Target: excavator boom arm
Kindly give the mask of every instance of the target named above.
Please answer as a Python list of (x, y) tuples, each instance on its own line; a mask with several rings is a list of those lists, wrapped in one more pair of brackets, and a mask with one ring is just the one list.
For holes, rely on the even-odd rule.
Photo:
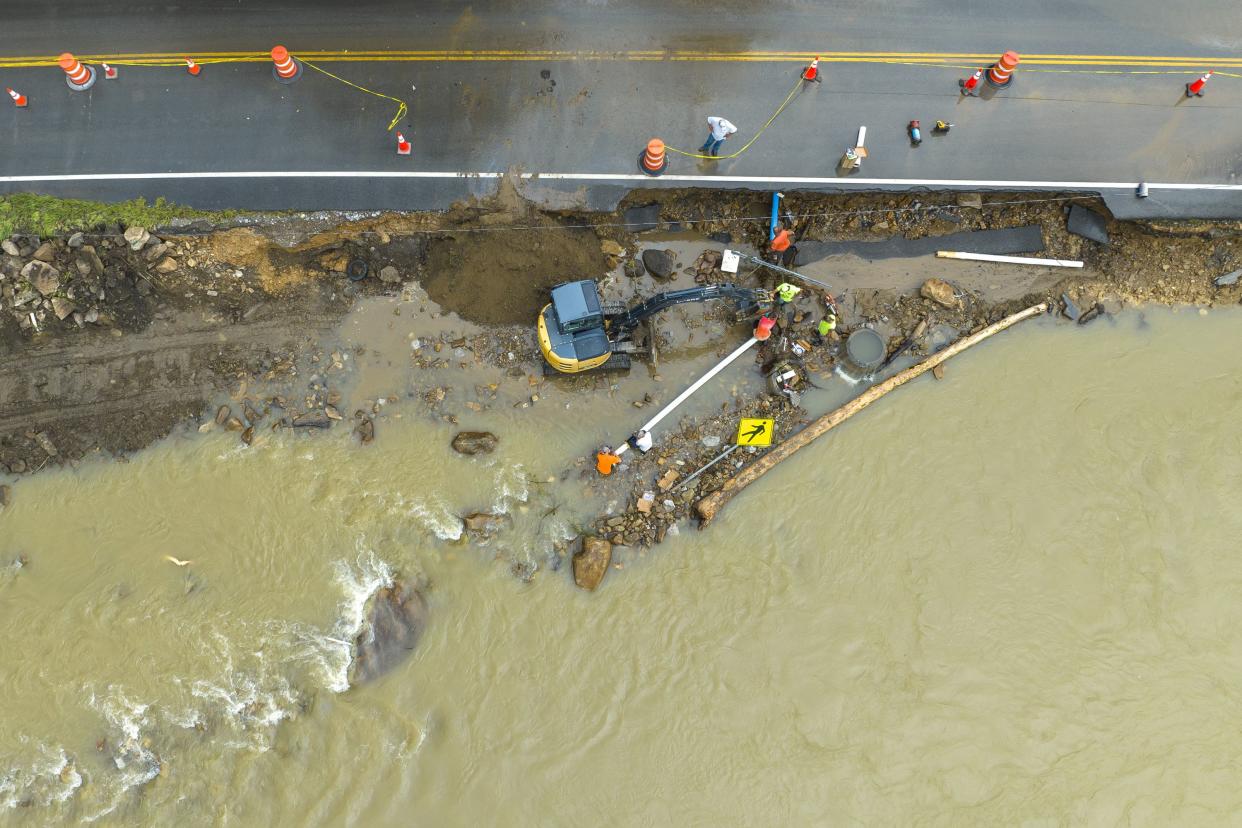
[(742, 288), (731, 284), (717, 284), (700, 287), (683, 289), (657, 294), (647, 299), (625, 312), (612, 317), (608, 320), (611, 330), (616, 333), (632, 330), (644, 320), (663, 310), (676, 305), (720, 299), (732, 300), (741, 306), (753, 304), (760, 305), (770, 303), (771, 299), (769, 292), (759, 289)]

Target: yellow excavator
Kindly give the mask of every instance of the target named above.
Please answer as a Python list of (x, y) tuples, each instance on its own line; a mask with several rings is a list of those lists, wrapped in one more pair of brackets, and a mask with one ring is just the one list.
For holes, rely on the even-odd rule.
[(591, 279), (556, 285), (551, 292), (551, 302), (542, 309), (536, 323), (540, 348), (546, 361), (544, 371), (546, 375), (581, 373), (588, 370), (625, 371), (631, 366), (631, 355), (643, 350), (634, 342), (633, 334), (640, 324), (662, 310), (680, 304), (721, 299), (734, 301), (740, 318), (750, 317), (771, 305), (772, 297), (768, 291), (721, 284), (670, 291), (652, 296), (632, 308), (606, 305), (601, 302), (597, 283)]

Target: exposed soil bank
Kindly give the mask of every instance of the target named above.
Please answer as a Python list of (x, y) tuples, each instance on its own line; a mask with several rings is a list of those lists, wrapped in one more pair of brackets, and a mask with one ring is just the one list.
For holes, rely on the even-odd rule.
[[(96, 227), (50, 240), (18, 235), (5, 240), (0, 264), (0, 465), (17, 474), (74, 461), (91, 452), (121, 454), (151, 443), (182, 422), (209, 423), (208, 400), (226, 390), (236, 401), (237, 424), (243, 435), (257, 417), (278, 425), (342, 404), (325, 377), (343, 355), (322, 353), (319, 342), (362, 294), (400, 291), (416, 281), (442, 309), (495, 328), (495, 346), (475, 350), (503, 355), (504, 366), (536, 374), (540, 368), (530, 326), (552, 283), (616, 273), (605, 288), (622, 300), (641, 283), (620, 276), (620, 265), (633, 259), (644, 237), (626, 222), (627, 207), (656, 204), (659, 229), (679, 231), (689, 247), (709, 248), (708, 234), (760, 249), (766, 241), (769, 198), (753, 193), (662, 191), (635, 194), (614, 214), (549, 214), (535, 211), (507, 191), (485, 203), (461, 205), (445, 213), (409, 213), (335, 222), (331, 216), (281, 218), (255, 226), (189, 234), (183, 229)], [(1084, 260), (1081, 272), (1031, 268), (1030, 278), (998, 284), (989, 266), (921, 260), (896, 261), (885, 278), (827, 279), (843, 297), (844, 326), (874, 325), (895, 349), (921, 321), (931, 330), (968, 331), (1032, 301), (1070, 296), (1074, 313), (1144, 302), (1209, 305), (1238, 303), (1242, 285), (1216, 286), (1212, 280), (1242, 266), (1242, 222), (1137, 224), (1109, 221), (1107, 246), (1068, 233), (1064, 220), (1069, 198), (989, 194), (977, 199), (950, 194), (843, 196), (791, 194), (785, 203), (800, 239), (826, 242), (913, 238), (979, 229), (1039, 225), (1047, 257)], [(820, 293), (807, 290), (799, 299), (791, 339), (808, 338), (823, 309)], [(797, 262), (800, 271), (821, 277), (850, 271), (849, 256)], [(940, 305), (918, 294), (918, 284), (931, 275), (946, 280), (955, 289), (952, 302)], [(677, 269), (691, 268), (699, 281), (725, 279), (711, 264), (682, 256)], [(644, 521), (638, 540), (654, 539), (664, 521)], [(365, 263), (366, 278), (350, 280), (350, 263)], [(777, 281), (763, 272), (748, 278), (770, 288)], [(931, 339), (915, 343), (911, 354), (939, 345)], [(832, 358), (825, 353), (818, 371), (831, 371)], [(740, 410), (773, 403), (739, 401)], [(267, 386), (262, 399), (250, 389), (260, 382)], [(1102, 213), (1101, 204), (1074, 200)]]

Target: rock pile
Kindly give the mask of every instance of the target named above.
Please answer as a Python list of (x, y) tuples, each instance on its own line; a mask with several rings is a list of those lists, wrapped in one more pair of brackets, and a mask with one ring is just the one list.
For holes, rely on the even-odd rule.
[(67, 238), (42, 241), (37, 237), (18, 234), (0, 242), (0, 309), (6, 312), (22, 332), (33, 333), (56, 327), (81, 329), (89, 325), (114, 325), (127, 320), (118, 320), (118, 306), (136, 296), (148, 296), (154, 288), (146, 273), (169, 274), (177, 271), (182, 265), (170, 252), (172, 247), (140, 227), (131, 227), (121, 233), (119, 228), (110, 228), (115, 231), (92, 237), (93, 243), (87, 243), (84, 233), (75, 233)]

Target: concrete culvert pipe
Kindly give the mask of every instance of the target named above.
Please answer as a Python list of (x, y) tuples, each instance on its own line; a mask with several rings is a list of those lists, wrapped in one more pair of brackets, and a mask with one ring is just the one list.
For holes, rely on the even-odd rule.
[(868, 328), (859, 328), (851, 333), (846, 342), (845, 353), (847, 368), (851, 374), (858, 376), (867, 376), (881, 365), (885, 357), (887, 348), (885, 340), (875, 330)]

